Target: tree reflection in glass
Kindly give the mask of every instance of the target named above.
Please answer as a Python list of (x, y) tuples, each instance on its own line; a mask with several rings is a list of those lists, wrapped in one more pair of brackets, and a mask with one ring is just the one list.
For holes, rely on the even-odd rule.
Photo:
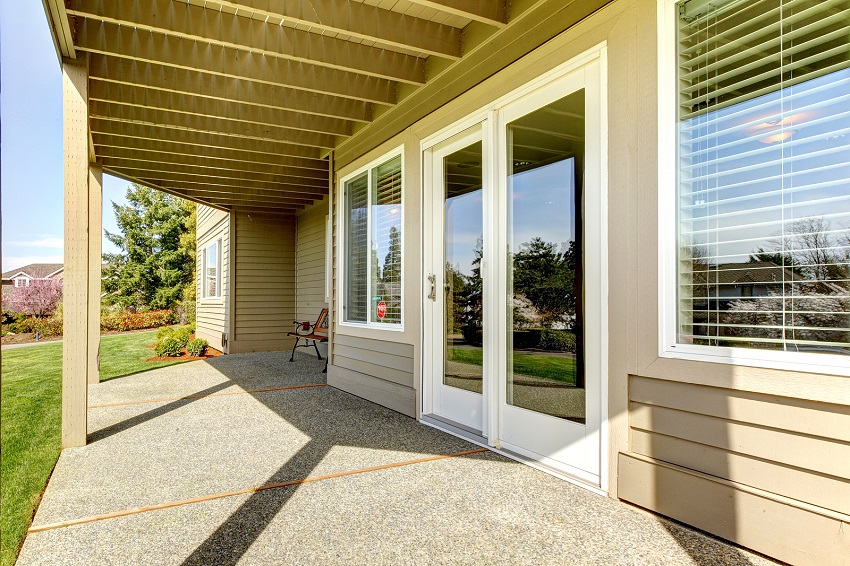
[(580, 90), (526, 115), (508, 124), (508, 291), (512, 302), (509, 307), (507, 401), (511, 405), (582, 423), (585, 419), (582, 284), (582, 198), (585, 126), (585, 91)]

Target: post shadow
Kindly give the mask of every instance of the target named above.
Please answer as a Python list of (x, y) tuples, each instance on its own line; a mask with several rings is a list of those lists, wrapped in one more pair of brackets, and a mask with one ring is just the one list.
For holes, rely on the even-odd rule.
[(206, 397), (229, 387), (234, 384), (228, 381), (216, 385), (192, 395), (192, 397), (179, 399), (155, 408), (133, 417), (88, 434), (88, 443), (93, 443), (141, 424), (155, 418), (163, 415)]

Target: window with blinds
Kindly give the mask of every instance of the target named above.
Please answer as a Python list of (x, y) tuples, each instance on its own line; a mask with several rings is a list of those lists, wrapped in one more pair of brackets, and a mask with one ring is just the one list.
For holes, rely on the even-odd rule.
[(689, 0), (677, 4), (678, 155), (678, 343), (850, 354), (850, 0)]
[(345, 210), (345, 287), (343, 307), (344, 321), (380, 325), (399, 325), (402, 320), (402, 158), (398, 155), (343, 181)]
[(369, 195), (368, 172), (353, 179), (345, 184), (346, 225), (345, 244), (345, 267), (346, 297), (343, 306), (345, 321), (356, 322), (366, 322), (367, 316), (368, 275), (369, 271), (368, 258), (368, 199)]
[(371, 302), (371, 321), (377, 323), (401, 323), (401, 295), (402, 287), (401, 272), (401, 193), (402, 189), (401, 170), (401, 157), (398, 156), (375, 168), (372, 178), (371, 202), (372, 248), (375, 252), (373, 268), (371, 273), (373, 294)]

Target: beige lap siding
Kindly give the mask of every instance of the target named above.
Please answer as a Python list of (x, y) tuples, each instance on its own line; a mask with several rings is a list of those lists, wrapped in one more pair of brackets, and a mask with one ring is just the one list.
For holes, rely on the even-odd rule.
[[(196, 259), (197, 289), (196, 337), (206, 340), (213, 347), (228, 353), (228, 347), (223, 338), (228, 335), (231, 315), (228, 302), (228, 294), (230, 290), (230, 228), (231, 218), (229, 213), (199, 204), (197, 208), (197, 254)], [(221, 299), (203, 299), (203, 260), (205, 248), (220, 237), (222, 241), (221, 250)]]
[(850, 534), (843, 523), (850, 521), (850, 407), (735, 390), (632, 376), (629, 383), (630, 453), (619, 455), (620, 497), (677, 518), (753, 548), (770, 546), (772, 555), (793, 563), (847, 564)]
[(296, 285), (297, 290), (296, 305), (296, 316), (294, 320), (315, 322), (322, 309), (329, 307), (325, 301), (326, 225), (328, 210), (328, 200), (326, 196), (322, 201), (318, 201), (298, 214), (297, 221)]
[(328, 384), (382, 405), (409, 416), (415, 417), (414, 362), (414, 350), (412, 345), (375, 339), (368, 339), (337, 333), (334, 338), (333, 365), (329, 367)]
[(292, 346), (293, 340), (285, 335), (292, 330), (292, 322), (295, 318), (295, 291), (296, 217), (291, 215), (269, 215), (254, 213), (234, 212), (233, 275), (236, 283), (233, 287), (234, 332), (230, 342), (230, 353), (284, 350)]

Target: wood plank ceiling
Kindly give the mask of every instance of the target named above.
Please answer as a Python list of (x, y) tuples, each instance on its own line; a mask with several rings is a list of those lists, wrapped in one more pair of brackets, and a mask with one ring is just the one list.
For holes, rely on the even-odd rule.
[(465, 56), (465, 35), (471, 28), (477, 40), (508, 25), (505, 0), (54, 0), (44, 0), (60, 56), (89, 59), (89, 104), (92, 157), (101, 160), (105, 172), (220, 208), (293, 214), (328, 193), (330, 151)]

